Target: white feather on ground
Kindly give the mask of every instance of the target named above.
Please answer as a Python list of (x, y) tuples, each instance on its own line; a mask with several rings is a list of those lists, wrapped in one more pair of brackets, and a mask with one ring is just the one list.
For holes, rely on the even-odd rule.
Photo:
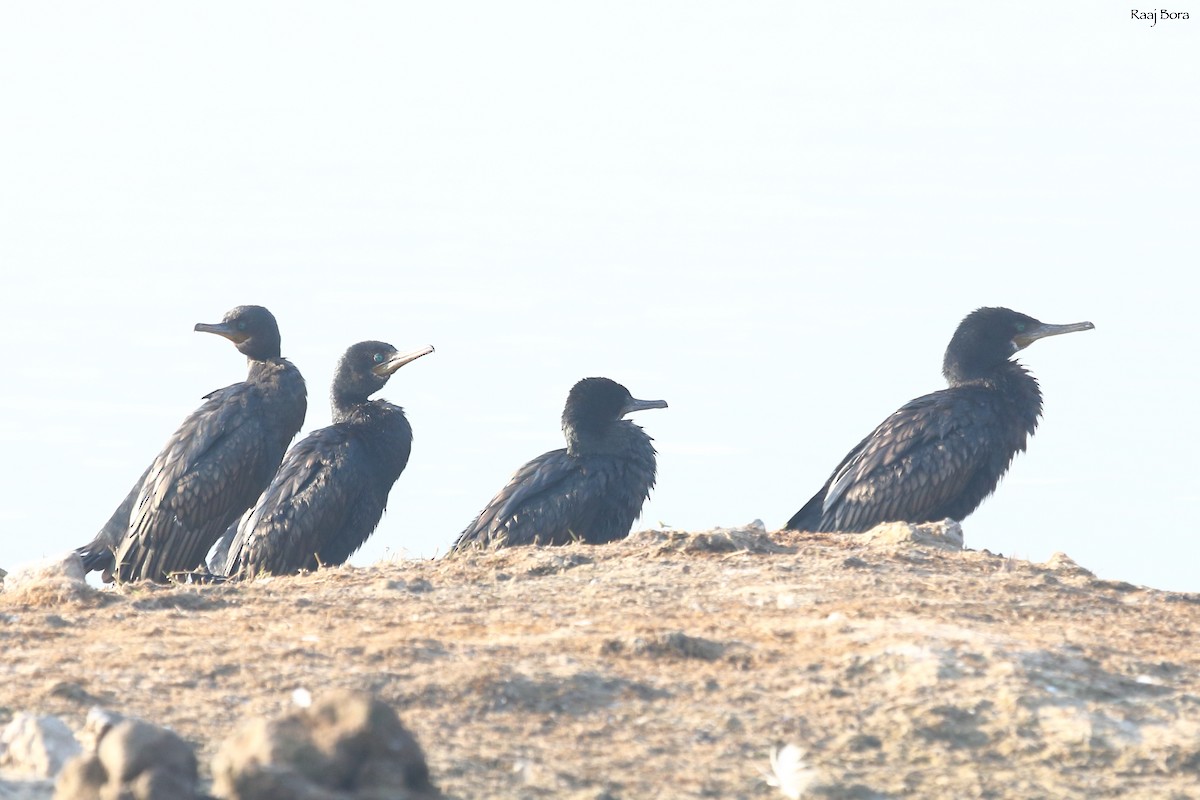
[(805, 750), (795, 745), (789, 743), (772, 747), (770, 757), (772, 776), (766, 779), (769, 785), (779, 788), (782, 794), (791, 800), (800, 800), (807, 789), (815, 780), (817, 776), (816, 770), (810, 768), (804, 760)]

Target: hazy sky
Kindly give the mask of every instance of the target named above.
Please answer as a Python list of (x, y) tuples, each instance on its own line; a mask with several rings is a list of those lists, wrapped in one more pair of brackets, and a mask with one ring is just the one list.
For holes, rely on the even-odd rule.
[(582, 376), (605, 375), (671, 407), (636, 415), (659, 447), (659, 483), (637, 526), (782, 525), (818, 488), (848, 449), (904, 401), (942, 387), (941, 355), (959, 319), (979, 305), (1006, 305), (1049, 322), (1094, 321), (1097, 330), (1039, 342), (1020, 356), (1045, 390), (1045, 420), (996, 493), (964, 525), (968, 546), (1040, 561), (1059, 549), (1104, 577), (1199, 592), (1196, 278), (1200, 169), (1200, 16), (1150, 25), (1113, 3), (919, 4), (685, 3), (5, 3), (0, 10), (0, 221), (3, 490), (1, 567), (87, 543), (180, 422), (208, 391), (244, 378), (245, 361), (225, 340), (191, 331), (241, 303), (265, 304), (280, 320), (284, 350), (309, 380), (308, 430), (329, 424), (328, 385), (340, 352), (362, 338), (438, 350), (400, 371), (381, 395), (404, 406), (415, 431), (414, 451), (380, 528), (353, 562), (441, 554), (520, 463), (563, 444), (558, 420), (568, 388)]

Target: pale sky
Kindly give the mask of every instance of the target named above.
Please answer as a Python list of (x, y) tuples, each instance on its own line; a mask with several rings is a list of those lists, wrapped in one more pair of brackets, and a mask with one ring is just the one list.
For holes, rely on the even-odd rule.
[(3, 568), (87, 543), (180, 422), (212, 390), (244, 378), (246, 362), (225, 340), (191, 331), (239, 304), (265, 304), (281, 322), (284, 352), (307, 377), (311, 402), (304, 432), (329, 424), (328, 387), (338, 355), (357, 340), (382, 339), (404, 349), (431, 342), (438, 351), (402, 369), (381, 395), (405, 407), (416, 439), (381, 526), (352, 563), (441, 554), (519, 464), (562, 443), (558, 416), (575, 380), (601, 374), (671, 408), (636, 415), (659, 448), (659, 484), (636, 527), (781, 526), (812, 494), (849, 449), (904, 401), (942, 387), (941, 355), (959, 319), (979, 305), (1005, 305), (1048, 322), (1094, 321), (1097, 330), (1039, 342), (1019, 356), (1043, 384), (1044, 422), (995, 495), (964, 523), (967, 546), (1039, 561), (1060, 550), (1105, 578), (1200, 592), (1197, 504), (1196, 233), (1200, 210), (1200, 16), (1150, 25), (1113, 3), (917, 4), (685, 3), (7, 3), (0, 7), (0, 317)]

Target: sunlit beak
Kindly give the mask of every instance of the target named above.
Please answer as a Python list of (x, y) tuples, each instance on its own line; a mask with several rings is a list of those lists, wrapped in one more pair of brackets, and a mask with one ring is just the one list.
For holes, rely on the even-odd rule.
[(1093, 323), (1086, 321), (1077, 323), (1058, 325), (1039, 323), (1016, 335), (1012, 340), (1017, 349), (1023, 349), (1038, 340), (1046, 337), (1094, 329)]
[(378, 376), (382, 377), (391, 375), (401, 367), (421, 357), (434, 352), (434, 346), (427, 345), (415, 350), (404, 353), (398, 353), (385, 362), (372, 368), (373, 373)]
[(629, 402), (624, 405), (621, 410), (621, 416), (638, 411), (650, 409), (667, 408), (668, 406), (667, 402), (663, 400), (642, 400), (631, 398)]
[(218, 324), (197, 323), (193, 329), (197, 332), (204, 332), (216, 334), (228, 339), (234, 343), (239, 344), (247, 340), (250, 337), (243, 331), (239, 331), (228, 323), (223, 322)]

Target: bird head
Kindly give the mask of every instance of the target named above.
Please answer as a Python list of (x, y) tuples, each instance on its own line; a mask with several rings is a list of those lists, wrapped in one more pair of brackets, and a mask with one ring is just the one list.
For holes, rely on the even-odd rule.
[(971, 312), (961, 321), (946, 350), (942, 371), (950, 383), (982, 376), (1037, 340), (1049, 336), (1094, 329), (1091, 321), (1059, 325), (1044, 323), (1027, 315), (1002, 307), (984, 307)]
[(280, 335), (277, 323), (273, 315), (264, 307), (253, 305), (244, 305), (235, 308), (227, 312), (219, 324), (197, 323), (193, 329), (198, 332), (214, 333), (232, 341), (240, 352), (252, 359), (261, 360), (280, 357)]
[(564, 408), (562, 420), (564, 429), (598, 432), (630, 413), (642, 410), (668, 407), (664, 400), (640, 400), (632, 397), (626, 387), (607, 378), (594, 377), (584, 379), (575, 384), (570, 391)]
[(363, 341), (351, 346), (340, 359), (335, 375), (332, 392), (334, 406), (366, 402), (370, 395), (380, 390), (400, 367), (434, 351), (433, 347), (428, 345), (409, 351), (401, 352), (391, 345), (380, 341)]

